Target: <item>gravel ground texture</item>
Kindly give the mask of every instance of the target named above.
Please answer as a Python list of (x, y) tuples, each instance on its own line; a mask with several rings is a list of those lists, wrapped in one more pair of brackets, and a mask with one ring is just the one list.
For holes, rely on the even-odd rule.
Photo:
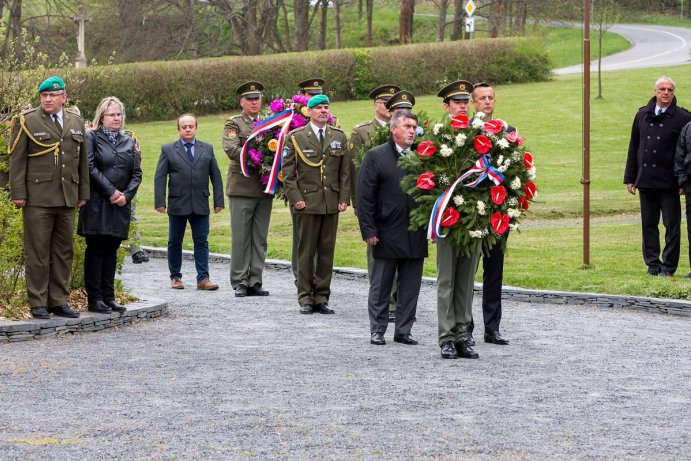
[[(388, 329), (386, 346), (370, 346), (366, 305), (368, 288), (366, 279), (335, 276), (330, 304), (336, 315), (300, 315), (291, 271), (267, 270), (264, 285), (272, 296), (235, 299), (229, 283), (229, 264), (215, 263), (211, 266), (212, 279), (222, 286), (217, 292), (196, 291), (193, 262), (184, 260), (183, 270), (190, 285), (184, 290), (170, 290), (165, 259), (153, 258), (150, 263), (124, 266), (125, 284), (142, 298), (161, 298), (170, 301), (170, 314), (162, 319), (118, 329), (0, 346), (0, 460), (273, 460), (557, 460), (691, 460), (691, 318), (632, 311), (578, 306), (504, 302), (502, 333), (512, 341), (509, 346), (486, 345), (477, 334), (479, 360), (441, 360), (437, 344), (436, 287), (423, 284), (413, 335), (421, 342), (417, 347), (392, 343), (393, 325)], [(480, 298), (475, 299), (474, 317), (481, 320)]]

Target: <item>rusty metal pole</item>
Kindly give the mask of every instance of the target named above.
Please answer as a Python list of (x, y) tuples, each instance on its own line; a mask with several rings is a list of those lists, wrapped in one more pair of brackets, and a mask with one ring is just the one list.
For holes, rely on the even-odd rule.
[(590, 0), (584, 0), (584, 30), (583, 65), (583, 110), (582, 133), (583, 165), (581, 182), (583, 186), (583, 266), (590, 266)]

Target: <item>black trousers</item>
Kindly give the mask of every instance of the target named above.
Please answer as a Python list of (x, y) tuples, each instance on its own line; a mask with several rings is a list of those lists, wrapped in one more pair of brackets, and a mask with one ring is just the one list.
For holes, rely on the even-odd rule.
[(85, 286), (89, 305), (99, 301), (111, 301), (115, 299), (114, 288), (114, 281), (116, 269), (117, 257), (117, 251), (122, 241), (119, 237), (100, 235), (85, 235), (86, 247), (84, 263), (84, 272)]
[[(650, 269), (672, 274), (677, 270), (680, 253), (680, 239), (681, 207), (678, 189), (639, 189), (642, 227), (642, 244), (643, 256), (645, 263)], [(660, 260), (660, 246), (659, 227), (660, 215), (665, 227), (665, 246)]]
[[(499, 327), (502, 314), (502, 290), (503, 278), (504, 256), (500, 242), (492, 247), (488, 256), (482, 255), (483, 273), (483, 290), (482, 303), (484, 324), (486, 333), (499, 331)], [(468, 330), (472, 334), (474, 327), (474, 322), (472, 318)]]
[(387, 259), (374, 258), (368, 301), (368, 309), (371, 333), (385, 333), (388, 325), (389, 303), (395, 275), (398, 274), (398, 291), (396, 313), (395, 334), (409, 334), (416, 319), (416, 313), (418, 298), (420, 290), (424, 259)]

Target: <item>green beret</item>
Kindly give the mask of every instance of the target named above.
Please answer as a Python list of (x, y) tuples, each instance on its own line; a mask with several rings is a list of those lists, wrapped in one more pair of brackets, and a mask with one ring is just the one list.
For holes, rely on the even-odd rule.
[(41, 83), (37, 92), (41, 93), (45, 91), (50, 91), (65, 90), (65, 82), (59, 77), (55, 76), (47, 79)]
[(328, 105), (330, 104), (328, 96), (327, 96), (323, 94), (319, 94), (321, 95), (316, 95), (311, 98), (308, 102), (307, 107), (309, 108), (313, 108), (318, 105)]

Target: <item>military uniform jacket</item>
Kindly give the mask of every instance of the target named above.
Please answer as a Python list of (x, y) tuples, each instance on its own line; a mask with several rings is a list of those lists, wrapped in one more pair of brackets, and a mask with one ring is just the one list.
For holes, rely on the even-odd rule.
[[(354, 158), (357, 153), (360, 149), (371, 141), (371, 137), (379, 126), (381, 126), (378, 120), (375, 118), (371, 121), (363, 123), (354, 127), (351, 133), (349, 148), (351, 152), (351, 158)], [(353, 207), (357, 209), (356, 202), (357, 181), (359, 170), (353, 163), (351, 170), (351, 178), (350, 182), (351, 190), (351, 198)]]
[(303, 200), (306, 204), (305, 210), (296, 210), (297, 213), (314, 214), (331, 214), (338, 213), (338, 203), (348, 203), (350, 196), (350, 156), (344, 131), (327, 125), (325, 129), (324, 149), (322, 149), (319, 141), (311, 126), (307, 124), (290, 132), (287, 136), (283, 152), (282, 176), (287, 197), (291, 205)]
[(257, 198), (266, 197), (264, 190), (265, 186), (261, 184), (259, 171), (257, 168), (249, 167), (250, 177), (245, 177), (241, 171), (240, 154), (243, 146), (253, 129), (253, 121), (244, 111), (242, 114), (231, 117), (225, 122), (223, 137), (223, 148), (230, 160), (228, 170), (226, 185), (226, 195), (230, 196), (253, 197)]
[(10, 190), (12, 199), (27, 199), (27, 206), (56, 207), (76, 207), (78, 200), (90, 199), (88, 160), (85, 139), (83, 118), (75, 114), (63, 109), (63, 128), (61, 133), (50, 116), (41, 107), (14, 118), (10, 146), (11, 150), (10, 161)]
[(656, 100), (654, 96), (648, 103), (637, 112), (633, 122), (624, 178), (624, 184), (632, 184), (641, 189), (677, 189), (678, 181), (674, 174), (674, 160), (676, 147), (679, 136), (683, 128), (691, 119), (691, 114), (682, 107), (677, 106), (675, 97), (663, 114), (655, 115)]

